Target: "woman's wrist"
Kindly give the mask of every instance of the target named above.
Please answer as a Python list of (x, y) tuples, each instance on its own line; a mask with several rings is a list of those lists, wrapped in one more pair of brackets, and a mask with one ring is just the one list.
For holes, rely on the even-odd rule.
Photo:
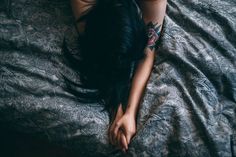
[(124, 114), (133, 118), (135, 118), (137, 113), (137, 111), (135, 109), (127, 107), (127, 108)]

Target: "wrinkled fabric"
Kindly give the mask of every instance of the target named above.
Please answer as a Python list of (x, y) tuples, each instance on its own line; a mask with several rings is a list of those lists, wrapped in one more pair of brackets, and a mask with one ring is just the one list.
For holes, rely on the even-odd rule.
[[(78, 36), (74, 25), (70, 2), (66, 0), (41, 0), (37, 1), (31, 0), (2, 0), (0, 7), (0, 122), (6, 124), (14, 130), (36, 136), (54, 143), (71, 149), (82, 156), (119, 156), (192, 157), (229, 157), (236, 156), (236, 37), (236, 2), (232, 0), (204, 0), (200, 1), (188, 0), (169, 0), (161, 40), (157, 52), (153, 69), (147, 84), (140, 106), (137, 117), (137, 132), (130, 144), (128, 153), (124, 155), (121, 151), (109, 145), (107, 133), (109, 123), (108, 112), (101, 112), (102, 106), (96, 102), (84, 103), (78, 100), (79, 93), (89, 94), (95, 91), (91, 89), (84, 89), (76, 85), (80, 81), (78, 73), (75, 68), (71, 67), (70, 60), (66, 58), (63, 49), (63, 42), (66, 41), (68, 50), (75, 55), (78, 51), (77, 46)], [(68, 85), (75, 90), (68, 90)]]

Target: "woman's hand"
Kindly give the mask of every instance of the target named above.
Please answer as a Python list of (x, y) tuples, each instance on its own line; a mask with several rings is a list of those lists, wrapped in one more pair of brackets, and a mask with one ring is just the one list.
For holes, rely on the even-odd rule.
[(113, 135), (116, 123), (117, 123), (124, 114), (124, 112), (122, 108), (122, 107), (121, 103), (118, 108), (117, 113), (115, 115), (114, 121), (112, 123), (109, 128), (109, 140), (112, 145), (115, 145), (122, 149), (124, 152), (126, 152), (124, 151), (128, 149), (128, 146), (126, 138), (123, 132), (121, 131), (123, 130), (119, 130), (117, 134), (117, 138), (116, 139)]
[(128, 144), (129, 144), (131, 139), (134, 135), (136, 132), (136, 124), (135, 115), (129, 112), (124, 112), (122, 108), (122, 107), (121, 103), (119, 106), (113, 122), (112, 121), (112, 125), (109, 128), (109, 139), (111, 144), (114, 145), (115, 145), (122, 149), (123, 153), (124, 152), (128, 150)]
[(126, 152), (128, 148), (128, 144), (124, 133), (122, 130), (119, 130), (117, 135), (117, 139), (115, 139), (116, 143), (120, 149), (122, 149), (123, 152)]
[[(135, 116), (133, 114), (125, 113), (115, 124), (114, 130), (112, 132), (113, 139), (115, 139), (115, 141), (122, 142), (123, 145), (125, 145), (125, 149), (127, 150), (128, 148), (128, 144), (129, 144), (131, 139), (136, 133), (136, 123)], [(126, 145), (124, 142), (124, 136), (126, 140)]]

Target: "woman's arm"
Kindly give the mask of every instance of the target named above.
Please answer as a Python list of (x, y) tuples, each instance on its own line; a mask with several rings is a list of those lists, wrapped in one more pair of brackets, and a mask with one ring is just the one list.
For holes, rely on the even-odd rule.
[(165, 13), (167, 0), (140, 0), (139, 2), (141, 10), (142, 10), (143, 14), (143, 18), (148, 27), (149, 37), (149, 41), (146, 49), (145, 50), (146, 57), (139, 62), (133, 78), (130, 94), (130, 98), (129, 96), (126, 112), (126, 113), (130, 114), (135, 117), (137, 112), (138, 105), (143, 92), (150, 75), (153, 66), (155, 54), (155, 45), (159, 37), (162, 26)]
[(127, 143), (129, 144), (132, 137), (136, 132), (136, 116), (139, 105), (140, 100), (142, 96), (151, 72), (153, 66), (155, 54), (155, 46), (157, 41), (159, 37), (162, 26), (163, 20), (165, 15), (167, 0), (139, 0), (139, 4), (143, 14), (143, 18), (146, 24), (147, 24), (148, 30), (149, 41), (146, 49), (145, 50), (145, 54), (146, 54), (145, 58), (141, 60), (138, 64), (137, 68), (135, 71), (131, 86), (130, 95), (129, 95), (127, 107), (125, 113), (122, 118), (118, 121), (114, 130), (114, 136), (117, 137), (118, 129), (122, 129), (126, 137)]
[[(86, 13), (87, 10), (95, 4), (96, 0), (71, 0), (71, 4), (72, 10), (75, 18), (75, 22), (76, 21), (82, 16)], [(82, 33), (85, 27), (85, 22), (83, 21), (79, 23), (77, 23), (77, 28), (80, 33)]]

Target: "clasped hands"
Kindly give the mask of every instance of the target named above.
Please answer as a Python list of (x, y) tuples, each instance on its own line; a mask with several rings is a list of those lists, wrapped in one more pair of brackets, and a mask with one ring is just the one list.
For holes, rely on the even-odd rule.
[(125, 152), (128, 150), (128, 146), (132, 137), (135, 135), (136, 131), (136, 124), (135, 117), (133, 114), (129, 113), (124, 113), (121, 104), (119, 106), (113, 122), (112, 123), (109, 127), (109, 140), (111, 144), (116, 146), (121, 149), (122, 149), (123, 152)]

